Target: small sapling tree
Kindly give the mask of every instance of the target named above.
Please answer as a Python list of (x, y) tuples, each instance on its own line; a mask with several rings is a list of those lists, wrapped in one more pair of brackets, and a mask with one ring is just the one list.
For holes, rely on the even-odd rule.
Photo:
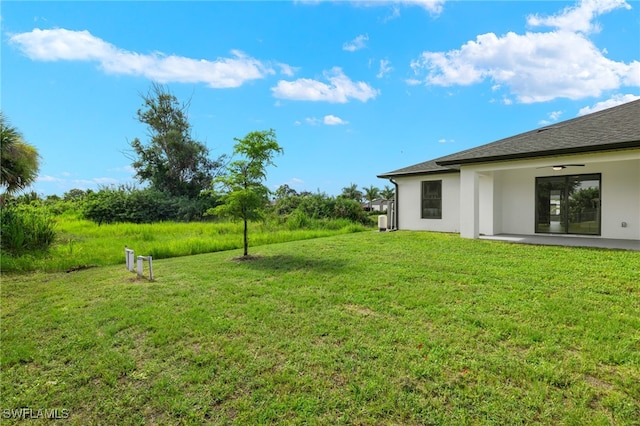
[(222, 187), (223, 194), (222, 198), (223, 204), (211, 209), (211, 213), (215, 215), (230, 217), (237, 220), (242, 220), (244, 224), (243, 240), (244, 252), (244, 258), (248, 257), (248, 222), (263, 219), (266, 205), (269, 201), (269, 191), (263, 183), (266, 178), (266, 168), (271, 165), (275, 165), (273, 161), (274, 156), (283, 152), (276, 139), (275, 131), (271, 129), (267, 131), (252, 131), (242, 139), (235, 138), (234, 155), (239, 155), (243, 158), (231, 162), (227, 167), (227, 174), (216, 179), (216, 183)]

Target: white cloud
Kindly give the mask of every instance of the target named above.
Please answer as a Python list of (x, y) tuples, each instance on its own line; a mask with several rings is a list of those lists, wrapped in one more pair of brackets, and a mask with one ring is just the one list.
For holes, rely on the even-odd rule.
[(274, 190), (276, 190), (283, 185), (287, 185), (288, 187), (292, 189), (296, 189), (297, 188), (298, 190), (302, 189), (305, 183), (305, 181), (299, 178), (295, 177), (293, 177), (288, 181), (281, 185), (273, 185)]
[(364, 34), (366, 35), (358, 35), (356, 38), (349, 42), (345, 42), (342, 48), (347, 51), (354, 52), (354, 51), (362, 49), (366, 47), (366, 43), (369, 39), (368, 35)]
[(548, 116), (549, 120), (543, 120), (539, 121), (540, 126), (541, 125), (548, 125), (552, 123), (557, 122), (560, 117), (563, 113), (563, 111), (553, 111), (548, 114)]
[[(424, 52), (410, 64), (417, 76), (409, 84), (418, 79), (428, 85), (448, 86), (477, 84), (489, 80), (494, 90), (506, 89), (521, 103), (541, 102), (559, 98), (579, 99), (591, 96), (600, 96), (604, 91), (617, 89), (624, 85), (640, 85), (640, 62), (634, 61), (628, 64), (607, 59), (603, 54), (585, 34), (587, 29), (583, 19), (591, 19), (598, 14), (607, 12), (617, 7), (627, 7), (625, 2), (610, 0), (595, 5), (593, 1), (585, 0), (577, 6), (546, 20), (542, 18), (529, 17), (530, 25), (553, 24), (561, 29), (549, 32), (528, 32), (522, 35), (511, 32), (501, 36), (490, 33), (479, 35), (456, 50), (445, 52)], [(568, 28), (581, 30), (569, 31)]]
[(379, 94), (379, 91), (373, 88), (364, 82), (354, 82), (343, 73), (342, 69), (338, 67), (337, 67), (323, 73), (324, 77), (329, 81), (329, 84), (324, 83), (316, 80), (304, 78), (293, 81), (280, 80), (275, 87), (271, 89), (276, 98), (295, 100), (314, 101), (324, 101), (334, 103), (346, 103), (351, 99), (355, 99), (364, 102), (374, 98)]
[(383, 23), (386, 23), (390, 21), (399, 17), (400, 17), (400, 11), (399, 7), (394, 5), (392, 8), (392, 13), (383, 19)]
[(351, 0), (352, 2), (360, 5), (375, 6), (385, 6), (390, 4), (393, 5), (393, 14), (384, 21), (387, 21), (401, 15), (397, 6), (400, 5), (409, 7), (412, 6), (420, 7), (428, 12), (432, 15), (439, 15), (443, 10), (443, 6), (447, 0), (387, 0), (389, 1), (381, 0)]
[(575, 6), (565, 8), (558, 14), (547, 17), (541, 17), (538, 15), (531, 15), (527, 17), (527, 21), (528, 25), (533, 27), (544, 26), (572, 32), (592, 33), (601, 31), (599, 25), (592, 21), (598, 16), (618, 8), (623, 7), (630, 10), (631, 6), (624, 0), (583, 0)]
[(398, 1), (394, 2), (407, 5), (413, 5), (418, 6), (426, 10), (430, 13), (436, 15), (441, 13), (443, 9), (443, 6), (446, 0), (406, 0), (402, 1)]
[[(305, 118), (305, 122), (309, 125), (314, 126), (322, 124), (331, 126), (336, 125), (345, 125), (349, 122), (344, 120), (339, 117), (332, 115), (326, 115), (321, 119), (314, 117), (309, 117)], [(299, 120), (294, 123), (297, 125), (301, 124)]]
[(380, 64), (379, 71), (376, 75), (377, 78), (382, 78), (388, 74), (394, 69), (390, 65), (390, 61), (385, 59), (382, 60), (380, 60)]
[[(30, 32), (15, 34), (10, 37), (10, 42), (18, 47), (29, 59), (44, 61), (86, 61), (97, 62), (102, 70), (108, 73), (142, 76), (156, 82), (204, 83), (213, 88), (229, 88), (238, 87), (248, 81), (262, 78), (275, 73), (272, 67), (237, 50), (230, 51), (233, 56), (229, 58), (219, 58), (213, 61), (202, 59), (195, 59), (156, 52), (149, 54), (142, 54), (121, 49), (93, 35), (87, 31), (73, 31), (65, 29), (57, 29), (47, 30), (35, 29)], [(285, 64), (277, 64), (284, 74), (293, 73), (294, 68), (290, 67)]]
[(445, 143), (454, 143), (455, 141), (454, 139), (450, 139), (442, 138), (438, 140), (438, 143), (444, 144)]
[(288, 182), (289, 186), (295, 186), (297, 187), (302, 185), (305, 183), (304, 180), (294, 177)]
[(550, 113), (549, 114), (549, 118), (554, 121), (557, 121), (563, 113), (563, 111), (554, 111)]
[(344, 125), (349, 124), (347, 123), (349, 122), (344, 120), (339, 117), (332, 115), (326, 115), (323, 120), (324, 125)]
[(640, 86), (640, 61), (635, 61), (629, 64), (629, 69), (623, 79), (623, 84), (630, 86)]
[(293, 67), (287, 64), (281, 63), (277, 63), (277, 65), (280, 69), (281, 74), (291, 77), (300, 69), (297, 67)]
[[(393, 5), (393, 14), (385, 19), (385, 22), (396, 17), (401, 16), (397, 5), (412, 6), (420, 7), (433, 15), (437, 15), (441, 13), (443, 9), (443, 6), (447, 0), (348, 0), (349, 3), (359, 6), (384, 6)], [(344, 0), (294, 0), (297, 2), (310, 5), (316, 5), (328, 1), (338, 1), (342, 2)]]
[(634, 101), (640, 99), (640, 96), (637, 95), (627, 94), (624, 95), (620, 94), (614, 96), (607, 100), (599, 102), (594, 105), (590, 107), (588, 106), (580, 109), (577, 116), (580, 116), (606, 109), (622, 104)]
[(62, 181), (60, 180), (62, 179), (47, 175), (39, 175), (36, 180), (38, 182), (57, 182)]

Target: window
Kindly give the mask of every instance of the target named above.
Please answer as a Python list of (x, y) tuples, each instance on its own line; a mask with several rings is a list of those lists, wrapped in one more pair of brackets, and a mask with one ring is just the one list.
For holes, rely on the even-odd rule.
[(536, 178), (536, 233), (542, 233), (601, 235), (601, 174), (595, 174), (579, 175), (544, 177)]
[(442, 219), (442, 183), (441, 179), (436, 181), (423, 181), (422, 184), (421, 207), (421, 219)]

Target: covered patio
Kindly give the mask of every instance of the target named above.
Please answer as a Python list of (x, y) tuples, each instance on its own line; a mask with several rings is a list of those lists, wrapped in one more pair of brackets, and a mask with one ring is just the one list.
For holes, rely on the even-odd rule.
[(487, 236), (481, 235), (479, 239), (502, 241), (516, 243), (538, 245), (550, 245), (574, 247), (588, 247), (610, 249), (623, 250), (640, 251), (640, 240), (618, 239), (612, 239), (571, 235), (528, 235), (506, 234), (496, 234), (498, 235)]

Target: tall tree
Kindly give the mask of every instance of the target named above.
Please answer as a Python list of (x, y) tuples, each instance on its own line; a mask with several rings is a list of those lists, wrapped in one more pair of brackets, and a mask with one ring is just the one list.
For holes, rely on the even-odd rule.
[(276, 190), (274, 194), (276, 200), (282, 199), (283, 198), (297, 196), (299, 195), (296, 190), (292, 188), (287, 184), (284, 184), (279, 187)]
[(356, 184), (352, 183), (349, 186), (342, 188), (342, 191), (341, 196), (345, 198), (356, 200), (356, 201), (361, 202), (363, 197), (362, 191), (358, 190), (358, 189)]
[(40, 157), (35, 147), (25, 142), (20, 132), (8, 122), (4, 115), (0, 111), (0, 156), (1, 160), (0, 167), (0, 185), (5, 187), (5, 192), (9, 194), (17, 192), (26, 188), (32, 184), (37, 177), (39, 169), (39, 161)]
[(243, 158), (231, 162), (227, 168), (227, 174), (218, 178), (217, 183), (221, 184), (224, 192), (222, 199), (223, 204), (212, 209), (213, 214), (230, 217), (244, 222), (243, 242), (244, 250), (244, 257), (248, 257), (248, 222), (258, 220), (263, 217), (265, 208), (268, 202), (269, 190), (263, 183), (266, 178), (266, 168), (271, 165), (275, 165), (273, 159), (276, 154), (282, 154), (283, 150), (278, 144), (274, 129), (250, 132), (242, 139), (235, 138), (234, 155), (239, 155)]
[(215, 160), (209, 159), (209, 150), (204, 144), (193, 139), (191, 135), (191, 127), (187, 119), (188, 104), (183, 104), (163, 86), (154, 84), (148, 94), (143, 96), (144, 108), (137, 111), (138, 120), (148, 126), (150, 141), (146, 146), (136, 137), (130, 144), (135, 154), (133, 165), (138, 179), (143, 182), (148, 182), (152, 188), (175, 196), (197, 197), (200, 192), (210, 187), (213, 179), (221, 169), (225, 158), (224, 154)]
[(364, 198), (368, 201), (369, 207), (369, 211), (373, 210), (372, 209), (372, 202), (380, 196), (380, 189), (371, 185), (367, 188), (363, 188), (364, 192)]

